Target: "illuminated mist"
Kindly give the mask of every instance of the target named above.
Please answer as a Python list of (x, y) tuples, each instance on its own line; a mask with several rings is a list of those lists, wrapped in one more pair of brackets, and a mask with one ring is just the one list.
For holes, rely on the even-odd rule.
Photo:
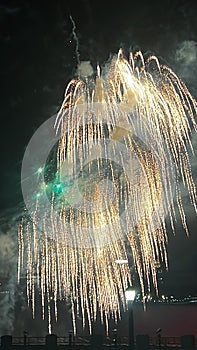
[[(35, 315), (35, 290), (40, 290), (43, 318), (48, 318), (49, 332), (52, 326), (51, 318), (53, 313), (58, 317), (58, 300), (70, 300), (72, 309), (73, 331), (77, 333), (76, 320), (80, 314), (84, 328), (87, 323), (91, 334), (93, 322), (99, 317), (108, 332), (108, 321), (110, 317), (116, 321), (121, 318), (121, 310), (125, 308), (124, 292), (128, 285), (132, 285), (132, 274), (134, 269), (138, 273), (143, 300), (152, 287), (158, 292), (157, 277), (158, 269), (162, 263), (168, 268), (166, 248), (168, 239), (165, 218), (169, 216), (173, 232), (175, 220), (180, 216), (183, 227), (188, 235), (186, 218), (182, 201), (181, 180), (188, 191), (191, 202), (196, 210), (196, 190), (191, 171), (189, 152), (193, 150), (191, 139), (192, 130), (196, 130), (195, 116), (197, 109), (197, 104), (183, 83), (169, 67), (160, 65), (156, 56), (150, 56), (145, 61), (141, 52), (131, 53), (128, 61), (124, 58), (121, 50), (112, 61), (107, 73), (103, 78), (98, 66), (96, 80), (78, 77), (70, 82), (66, 88), (65, 97), (54, 126), (61, 134), (58, 144), (51, 152), (45, 167), (37, 170), (46, 179), (32, 199), (35, 208), (32, 217), (25, 216), (20, 225), (18, 237), (19, 247), (18, 270), (18, 281), (25, 272), (27, 279), (27, 298)], [(46, 194), (50, 204), (50, 213), (44, 211)], [(132, 252), (132, 266), (127, 263)], [(180, 214), (174, 210), (177, 204)]]

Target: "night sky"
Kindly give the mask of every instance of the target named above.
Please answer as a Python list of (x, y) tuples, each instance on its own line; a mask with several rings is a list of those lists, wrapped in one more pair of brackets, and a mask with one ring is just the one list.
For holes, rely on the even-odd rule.
[[(57, 112), (61, 104), (66, 85), (75, 74), (77, 65), (76, 44), (72, 33), (73, 27), (70, 17), (71, 15), (76, 25), (76, 32), (79, 43), (80, 61), (89, 60), (94, 68), (98, 63), (102, 66), (122, 47), (127, 56), (129, 51), (140, 49), (144, 54), (153, 53), (164, 63), (171, 67), (184, 81), (195, 98), (197, 97), (197, 5), (195, 0), (136, 1), (126, 0), (117, 4), (113, 1), (93, 1), (89, 0), (73, 1), (60, 0), (48, 1), (13, 0), (4, 1), (0, 0), (0, 46), (1, 50), (0, 61), (1, 87), (1, 135), (0, 228), (0, 276), (3, 282), (10, 286), (11, 277), (15, 270), (12, 265), (16, 260), (15, 253), (15, 242), (17, 234), (17, 221), (22, 212), (23, 202), (21, 191), (20, 176), (21, 165), (24, 152), (29, 140), (38, 127), (51, 116)], [(169, 260), (169, 271), (163, 273), (163, 281), (160, 287), (161, 293), (174, 294), (178, 296), (187, 295), (197, 295), (197, 245), (196, 216), (187, 196), (184, 199), (190, 233), (190, 238), (187, 237), (179, 222), (177, 222), (175, 238), (169, 230), (168, 256)], [(196, 156), (192, 156), (191, 161), (195, 181), (197, 178), (197, 165)], [(197, 136), (193, 135), (194, 148), (197, 148)], [(6, 246), (7, 254), (3, 255)], [(0, 301), (0, 310), (3, 305)]]

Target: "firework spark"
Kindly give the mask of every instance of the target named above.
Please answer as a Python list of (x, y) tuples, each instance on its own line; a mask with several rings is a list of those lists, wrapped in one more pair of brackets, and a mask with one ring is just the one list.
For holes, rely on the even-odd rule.
[[(23, 219), (19, 231), (19, 248), (18, 277), (26, 268), (28, 301), (35, 314), (35, 290), (40, 288), (43, 318), (48, 317), (49, 331), (51, 333), (51, 299), (54, 300), (56, 320), (58, 316), (57, 300), (67, 299), (71, 301), (73, 328), (76, 334), (76, 317), (81, 315), (83, 328), (87, 322), (91, 334), (93, 322), (99, 317), (108, 326), (108, 320), (111, 316), (116, 322), (121, 316), (121, 307), (125, 308), (124, 290), (132, 283), (132, 272), (134, 267), (138, 274), (143, 298), (153, 285), (157, 292), (157, 274), (158, 264), (164, 263), (167, 269), (167, 255), (166, 251), (167, 237), (165, 218), (169, 216), (173, 232), (176, 218), (176, 202), (184, 229), (188, 233), (186, 217), (182, 203), (180, 180), (188, 190), (191, 202), (196, 210), (196, 190), (191, 171), (189, 156), (189, 148), (193, 152), (191, 137), (192, 130), (196, 130), (195, 115), (197, 111), (197, 105), (187, 88), (171, 69), (160, 64), (154, 55), (145, 60), (141, 52), (131, 53), (128, 62), (120, 49), (118, 56), (113, 59), (105, 77), (100, 76), (100, 70), (98, 66), (96, 81), (79, 78), (71, 81), (67, 86), (63, 103), (55, 122), (56, 131), (61, 130), (61, 136), (53, 157), (55, 170), (52, 179), (47, 173), (47, 165), (45, 172), (45, 182), (35, 195), (35, 207), (31, 220)], [(44, 210), (43, 192), (47, 194), (50, 201), (50, 212)], [(129, 252), (132, 253), (133, 267), (126, 263), (117, 265), (117, 261), (129, 261)], [(43, 173), (40, 166), (38, 172)]]

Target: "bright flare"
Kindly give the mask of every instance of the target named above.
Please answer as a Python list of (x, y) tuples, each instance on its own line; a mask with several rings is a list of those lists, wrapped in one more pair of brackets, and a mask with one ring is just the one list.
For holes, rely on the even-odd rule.
[[(18, 278), (25, 266), (27, 278), (27, 296), (34, 313), (36, 288), (41, 291), (43, 318), (47, 316), (51, 333), (51, 299), (54, 300), (56, 319), (58, 315), (57, 301), (64, 299), (71, 300), (73, 328), (76, 334), (76, 319), (79, 314), (82, 318), (83, 328), (87, 323), (91, 334), (92, 324), (98, 317), (108, 326), (108, 320), (111, 316), (116, 322), (121, 316), (121, 304), (125, 308), (124, 290), (132, 283), (132, 272), (134, 267), (138, 274), (143, 298), (150, 291), (152, 283), (157, 292), (157, 271), (160, 263), (164, 263), (167, 269), (167, 258), (166, 249), (167, 237), (165, 217), (169, 216), (173, 232), (177, 213), (176, 204), (178, 208), (184, 229), (188, 233), (185, 212), (182, 204), (181, 181), (188, 190), (191, 202), (196, 210), (196, 190), (192, 175), (188, 150), (193, 151), (191, 140), (192, 129), (196, 130), (195, 116), (197, 109), (197, 104), (183, 83), (168, 67), (160, 65), (156, 56), (151, 56), (145, 62), (141, 52), (130, 54), (129, 62), (124, 59), (121, 49), (118, 56), (113, 60), (105, 77), (101, 75), (98, 66), (96, 81), (76, 79), (71, 81), (67, 86), (63, 103), (57, 117), (55, 127), (62, 132), (57, 151), (57, 158), (54, 181), (45, 185), (51, 189), (48, 195), (51, 201), (50, 219), (44, 214), (42, 224), (42, 234), (38, 228), (37, 214), (42, 202), (42, 192), (47, 189), (40, 188), (35, 196), (35, 212), (32, 221), (23, 218), (19, 231), (19, 245)], [(132, 256), (133, 266), (126, 263), (117, 263), (117, 261), (131, 261), (130, 252)]]

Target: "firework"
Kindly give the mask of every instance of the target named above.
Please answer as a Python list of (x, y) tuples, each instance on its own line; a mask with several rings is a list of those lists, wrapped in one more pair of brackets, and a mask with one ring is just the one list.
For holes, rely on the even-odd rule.
[[(74, 333), (76, 333), (76, 317), (81, 315), (83, 328), (87, 323), (91, 334), (93, 322), (99, 317), (106, 325), (106, 332), (110, 316), (116, 321), (121, 317), (121, 309), (125, 307), (124, 291), (131, 282), (134, 268), (138, 273), (143, 299), (152, 286), (158, 291), (157, 280), (157, 271), (160, 264), (167, 266), (167, 255), (166, 251), (167, 237), (165, 218), (169, 216), (173, 232), (176, 216), (180, 216), (184, 229), (188, 233), (187, 224), (181, 197), (181, 180), (188, 191), (191, 201), (196, 211), (196, 190), (192, 176), (189, 155), (189, 148), (193, 152), (191, 140), (192, 129), (196, 131), (195, 116), (197, 109), (197, 104), (181, 80), (166, 66), (160, 65), (156, 56), (151, 56), (145, 61), (141, 52), (131, 53), (128, 61), (123, 57), (122, 50), (112, 61), (107, 73), (102, 77), (98, 66), (96, 80), (78, 78), (70, 82), (67, 86), (63, 103), (55, 121), (56, 132), (60, 132), (58, 145), (53, 150), (49, 164), (53, 163), (53, 175), (46, 164), (45, 169), (39, 168), (36, 175), (43, 173), (44, 183), (38, 182), (38, 192), (34, 193), (35, 203), (30, 219), (24, 218), (19, 228), (19, 247), (18, 278), (26, 268), (28, 302), (35, 313), (35, 289), (41, 290), (41, 297), (43, 318), (48, 317), (49, 331), (51, 333), (51, 298), (54, 302), (56, 320), (58, 316), (57, 300), (70, 299)], [(131, 261), (132, 255), (132, 264), (118, 264), (117, 261)], [(46, 196), (51, 206), (46, 210)]]

